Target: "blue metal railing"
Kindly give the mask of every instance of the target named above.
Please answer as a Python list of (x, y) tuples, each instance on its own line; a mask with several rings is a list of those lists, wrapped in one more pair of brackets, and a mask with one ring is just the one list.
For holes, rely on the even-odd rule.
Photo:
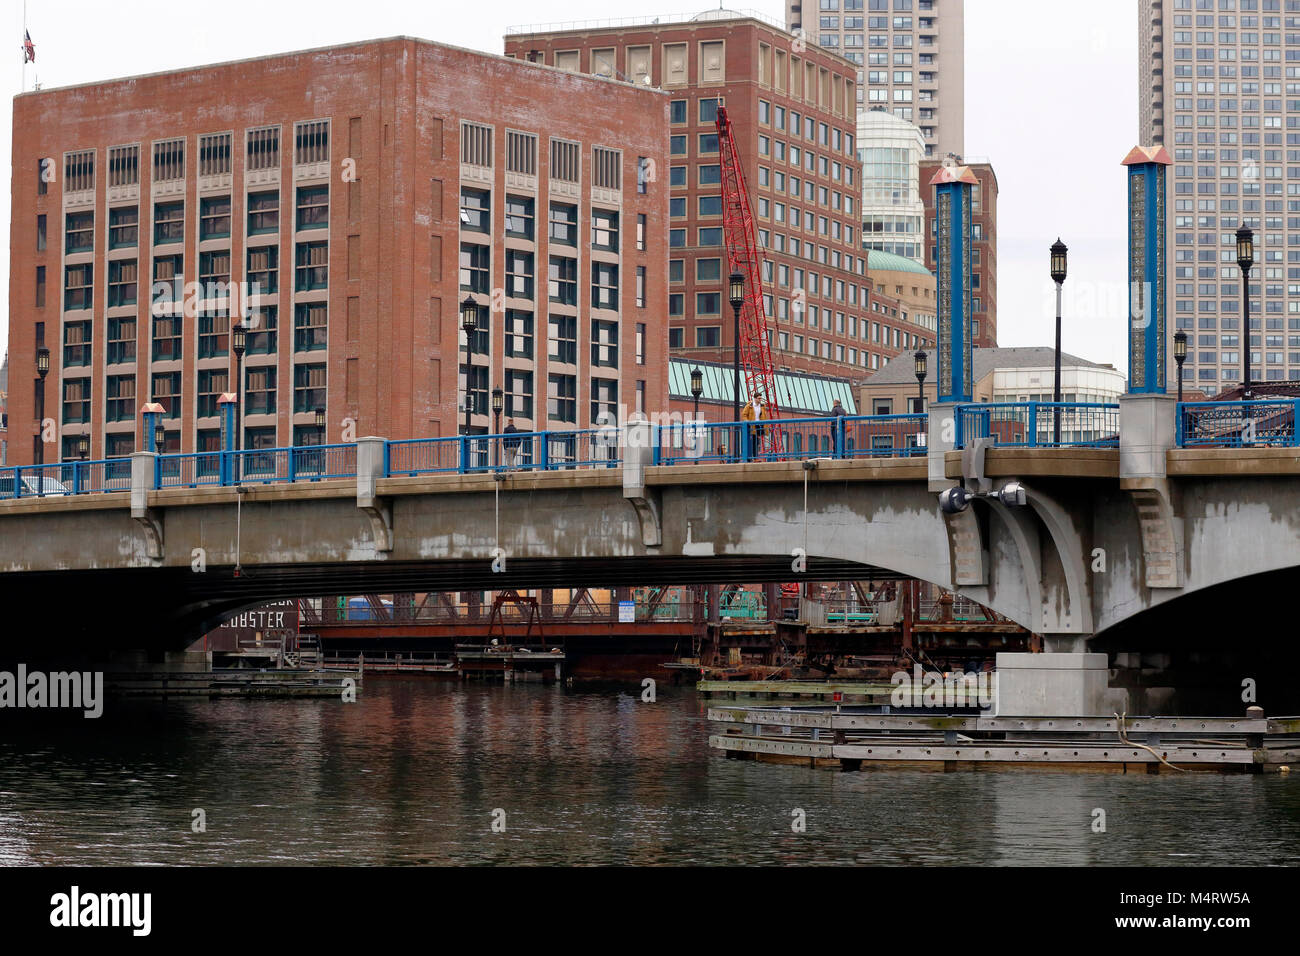
[[(956, 407), (955, 447), (961, 448), (978, 438), (991, 438), (996, 445), (1006, 447), (1118, 447), (1119, 429), (1119, 405), (1110, 403), (1046, 402), (967, 403)], [(1058, 415), (1060, 440), (1056, 440)]]
[(819, 457), (847, 458), (912, 456), (925, 454), (928, 416), (922, 413), (874, 416), (847, 416), (734, 423), (688, 423), (659, 426), (655, 464), (672, 465), (683, 463), (796, 460)]
[(1265, 446), (1294, 447), (1298, 445), (1296, 424), (1300, 414), (1300, 400), (1283, 399), (1224, 402), (1187, 402), (1178, 404), (1176, 438), (1177, 447), (1256, 447)]
[(94, 461), (75, 460), (50, 464), (17, 466), (0, 469), (0, 499), (20, 497), (59, 497), (69, 495), (130, 490), (130, 459), (111, 459)]

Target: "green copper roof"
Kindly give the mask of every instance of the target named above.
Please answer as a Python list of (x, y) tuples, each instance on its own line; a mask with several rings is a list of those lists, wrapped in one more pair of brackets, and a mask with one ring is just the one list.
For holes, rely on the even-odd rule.
[[(819, 416), (829, 413), (837, 397), (849, 414), (856, 414), (856, 406), (850, 380), (817, 376), (805, 373), (777, 371), (775, 377), (778, 404), (785, 418), (798, 415)], [(733, 398), (733, 367), (705, 362), (694, 362), (684, 359), (670, 359), (669, 382), (670, 397), (691, 402), (690, 383), (691, 370), (696, 367), (701, 369), (703, 390), (701, 402), (730, 402)], [(748, 400), (745, 378), (742, 370), (740, 385), (742, 403)]]
[(911, 259), (891, 253), (879, 250), (868, 250), (868, 269), (870, 273), (877, 270), (909, 272), (922, 275), (931, 276), (931, 272), (921, 264)]

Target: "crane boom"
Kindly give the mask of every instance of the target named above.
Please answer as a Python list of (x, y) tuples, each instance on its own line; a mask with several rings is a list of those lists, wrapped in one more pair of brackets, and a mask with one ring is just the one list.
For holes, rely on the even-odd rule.
[[(756, 242), (753, 217), (744, 175), (726, 107), (718, 106), (716, 120), (720, 160), (724, 224), (724, 235), (729, 271), (745, 275), (745, 293), (740, 315), (740, 354), (748, 395), (757, 396), (766, 410), (766, 418), (779, 418), (779, 406), (769, 342), (762, 283), (762, 258)], [(760, 427), (756, 432), (755, 451), (774, 452), (778, 441), (777, 429)]]

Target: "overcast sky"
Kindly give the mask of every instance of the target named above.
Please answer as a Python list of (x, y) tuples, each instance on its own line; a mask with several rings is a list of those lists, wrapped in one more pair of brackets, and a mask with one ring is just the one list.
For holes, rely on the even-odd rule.
[[(1124, 355), (1125, 221), (1122, 158), (1137, 141), (1137, 19), (1134, 0), (966, 0), (966, 156), (990, 159), (998, 176), (998, 336), (1000, 345), (1053, 345), (1053, 294), (1048, 272), (1048, 248), (1059, 234), (1070, 248), (1065, 303), (1063, 350), (1128, 371)], [(223, 0), (217, 5), (154, 0), (28, 0), (26, 21), (37, 50), (37, 62), (27, 67), (28, 90), (37, 79), (46, 88), (405, 33), (499, 55), (506, 26), (623, 16), (672, 16), (709, 8), (707, 0), (696, 9), (688, 2), (613, 5), (607, 0), (492, 0), (476, 4), (390, 0), (313, 0), (309, 5), (273, 0)], [(22, 90), (22, 0), (1, 0), (14, 52), (2, 80), (11, 96)], [(8, 254), (0, 257), (0, 339), (8, 340)], [(10, 181), (12, 109), (0, 129), (0, 176)], [(783, 0), (750, 0), (744, 8), (784, 19)], [(9, 221), (9, 189), (0, 190), (0, 223)]]

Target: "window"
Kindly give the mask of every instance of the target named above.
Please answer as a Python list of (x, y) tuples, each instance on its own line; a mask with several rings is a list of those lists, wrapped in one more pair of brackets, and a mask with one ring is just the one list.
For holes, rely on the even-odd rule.
[(112, 147), (108, 150), (109, 187), (139, 185), (139, 146), (122, 146)]
[(253, 235), (276, 233), (279, 229), (279, 194), (277, 189), (252, 193), (248, 194), (248, 234)]
[(182, 357), (181, 353), (182, 315), (156, 315), (153, 319), (153, 338), (152, 357), (154, 361), (178, 360)]
[(297, 195), (296, 228), (301, 231), (328, 227), (329, 211), (329, 186), (313, 186), (311, 187), (298, 187)]
[(511, 237), (530, 240), (534, 240), (535, 200), (527, 197), (508, 195), (506, 199), (506, 234)]
[(231, 148), (232, 138), (230, 133), (220, 133), (199, 136), (199, 176), (213, 176), (231, 173)]
[(324, 242), (297, 243), (296, 250), (296, 268), (295, 287), (296, 291), (304, 291), (327, 288), (328, 282), (328, 244)]
[(273, 126), (248, 130), (246, 141), (247, 167), (248, 171), (257, 171), (275, 169), (280, 166), (279, 143), (279, 127)]
[(230, 196), (206, 198), (202, 199), (200, 205), (200, 239), (212, 239), (229, 238), (231, 233), (231, 201)]
[(322, 364), (294, 366), (294, 412), (312, 411), (317, 408), (326, 406), (326, 366)]
[(722, 230), (720, 227), (698, 228), (698, 245), (702, 247), (709, 246), (722, 246)]
[(550, 256), (548, 280), (548, 292), (550, 301), (567, 305), (577, 305), (577, 261), (566, 257)]
[(559, 422), (576, 423), (576, 377), (571, 375), (562, 375), (550, 374), (548, 378), (548, 418)]
[(118, 364), (136, 361), (136, 342), (137, 322), (135, 317), (127, 318), (109, 318), (107, 322), (107, 351), (106, 360), (108, 364)]
[(505, 312), (505, 356), (530, 359), (533, 355), (533, 342), (534, 316), (531, 311), (510, 309)]
[(636, 233), (635, 246), (637, 251), (644, 251), (646, 248), (646, 237), (647, 219), (646, 214), (638, 214), (636, 222)]
[(548, 317), (548, 356), (551, 361), (568, 364), (577, 364), (577, 318), (570, 316), (553, 316)]
[(274, 365), (246, 367), (245, 382), (244, 412), (249, 415), (264, 414), (274, 414), (276, 410), (276, 397), (277, 369)]
[(163, 417), (171, 419), (181, 418), (181, 372), (166, 372), (153, 374), (151, 392), (153, 401), (160, 403), (164, 408)]
[(505, 402), (504, 412), (509, 417), (517, 416), (531, 419), (533, 412), (533, 372), (506, 368), (504, 378)]
[(580, 180), (580, 144), (570, 141), (551, 139), (551, 158), (550, 175), (553, 180), (577, 184)]
[(672, 317), (679, 317), (684, 316), (684, 309), (685, 295), (682, 293), (674, 293), (669, 295), (669, 315)]
[(205, 252), (199, 253), (199, 274), (198, 279), (202, 289), (202, 298), (228, 298), (231, 268), (231, 254), (229, 250)]
[(702, 258), (696, 260), (696, 277), (697, 281), (720, 281), (721, 275), (721, 258)]
[(267, 246), (250, 247), (247, 252), (247, 262), (246, 279), (249, 285), (256, 293), (269, 294), (278, 292), (278, 257), (279, 247), (275, 245)]
[(327, 348), (327, 307), (325, 303), (300, 303), (295, 306), (294, 327), (294, 351), (309, 351)]
[(720, 196), (700, 196), (698, 199), (698, 212), (700, 216), (718, 216), (722, 215), (722, 200)]
[(535, 177), (537, 169), (537, 135), (507, 129), (507, 171)]
[(669, 349), (679, 349), (683, 348), (684, 342), (684, 330), (680, 327), (669, 328)]
[(621, 177), (620, 173), (621, 151), (598, 146), (593, 148), (593, 183), (594, 187), (616, 191), (621, 191)]
[(64, 342), (62, 363), (64, 367), (74, 367), (89, 366), (92, 361), (91, 349), (92, 345), (92, 323), (88, 321), (67, 322), (64, 327)]
[[(698, 166), (698, 181), (700, 185), (715, 185), (720, 184), (721, 180), (720, 166), (717, 164), (703, 164)], [(760, 170), (765, 169), (762, 166)]]
[(181, 300), (183, 295), (183, 255), (178, 255), (156, 257), (153, 262), (153, 283), (151, 294), (156, 303), (162, 303)]
[(591, 382), (591, 401), (590, 405), (591, 419), (593, 423), (607, 422), (613, 424), (618, 422), (618, 382), (615, 380), (592, 377)]
[(645, 308), (646, 302), (646, 283), (647, 271), (645, 266), (637, 266), (635, 274), (635, 304), (637, 308)]
[(648, 193), (648, 187), (651, 177), (652, 163), (650, 159), (646, 157), (638, 157), (637, 174), (637, 193), (643, 195)]
[(158, 181), (169, 181), (180, 180), (184, 178), (184, 155), (185, 139), (173, 139), (154, 143), (153, 148), (153, 180)]
[(252, 314), (244, 322), (249, 330), (246, 339), (246, 349), (248, 355), (265, 354), (274, 354), (277, 350), (277, 328), (278, 308), (274, 306), (262, 306), (253, 310)]
[(471, 243), (462, 243), (460, 253), (460, 288), (464, 291), (487, 293), (489, 289), (489, 261), (490, 247)]
[(720, 314), (721, 296), (719, 292), (705, 292), (701, 293), (697, 293), (696, 312), (697, 315), (713, 315)]
[(488, 355), (492, 341), (491, 326), (491, 320), (492, 314), (487, 307), (479, 306), (477, 310), (477, 325), (472, 339), (469, 344), (469, 349), (471, 353), (479, 355)]
[(218, 358), (229, 355), (229, 340), (230, 318), (227, 311), (222, 310), (198, 316), (198, 358)]
[(550, 203), (549, 238), (552, 243), (577, 247), (577, 209), (575, 205), (560, 203)]
[(674, 135), (670, 137), (670, 155), (677, 156), (683, 156), (687, 154), (687, 137), (684, 135)]
[(105, 414), (108, 422), (132, 421), (135, 415), (136, 378), (134, 374), (115, 376), (108, 376), (106, 382), (106, 405)]
[(592, 308), (601, 308), (617, 310), (618, 306), (618, 273), (619, 267), (615, 264), (599, 262), (593, 262), (591, 266), (592, 280)]
[(154, 212), (154, 245), (176, 242), (184, 242), (184, 202), (172, 202), (156, 204)]
[(712, 347), (717, 348), (720, 344), (720, 328), (716, 326), (696, 327), (696, 347)]
[(594, 208), (592, 212), (592, 249), (618, 251), (619, 238), (618, 234), (619, 226), (619, 215), (616, 211)]
[(107, 301), (108, 307), (114, 307), (136, 305), (138, 296), (138, 263), (134, 258), (108, 261), (108, 278)]
[(64, 310), (91, 308), (93, 289), (93, 265), (88, 263), (79, 265), (69, 265), (65, 267), (65, 281)]
[(76, 424), (88, 422), (90, 418), (90, 378), (76, 378), (63, 381), (62, 423), (66, 424)]
[(646, 353), (646, 323), (637, 323), (635, 330), (635, 365), (645, 365)]
[(596, 366), (618, 368), (618, 323), (599, 320), (591, 320), (591, 365)]
[(221, 395), (229, 390), (229, 373), (227, 369), (207, 369), (198, 371), (197, 380), (197, 417), (210, 417), (218, 415), (220, 411), (218, 401)]
[[(699, 134), (698, 139), (698, 150), (699, 154), (718, 153), (718, 136), (715, 132), (706, 134)], [(760, 137), (760, 142), (767, 138), (765, 137)], [(765, 152), (763, 151), (760, 146), (760, 152)]]
[(687, 101), (683, 100), (674, 100), (670, 102), (670, 123), (675, 124), (683, 124), (687, 122)]
[(534, 253), (510, 249), (506, 249), (506, 295), (512, 297), (532, 299), (534, 295)]
[(461, 192), (461, 223), (463, 231), (486, 233), (490, 232), (490, 195), (487, 191), (465, 188)]
[(138, 246), (138, 232), (139, 210), (137, 206), (113, 208), (109, 210), (109, 249), (132, 248)]
[[(94, 212), (68, 213), (66, 219), (65, 251), (69, 254), (93, 251), (94, 221)], [(44, 245), (42, 236), (40, 245)]]
[(329, 139), (329, 120), (324, 120), (295, 123), (295, 165), (315, 164), (328, 162), (330, 158)]

